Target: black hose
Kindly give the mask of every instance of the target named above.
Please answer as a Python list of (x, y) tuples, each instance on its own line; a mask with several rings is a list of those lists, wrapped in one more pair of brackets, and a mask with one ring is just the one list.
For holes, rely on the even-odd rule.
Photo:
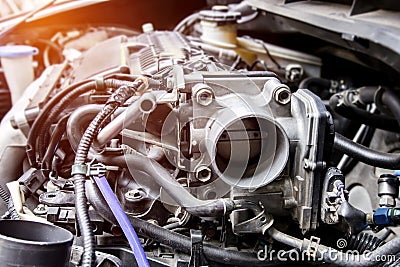
[[(67, 123), (66, 132), (67, 137), (73, 151), (77, 150), (80, 140), (86, 128), (93, 119), (100, 111), (104, 105), (96, 104), (89, 104), (80, 107), (71, 112)], [(119, 115), (126, 109), (123, 107), (121, 107), (112, 114)], [(95, 147), (102, 147), (99, 145), (96, 138), (93, 142)]]
[(299, 85), (299, 89), (310, 89), (313, 85), (317, 85), (319, 89), (321, 87), (328, 90), (331, 88), (331, 80), (326, 79), (322, 78), (314, 77), (309, 77), (307, 78), (302, 80)]
[(346, 118), (377, 128), (389, 131), (396, 132), (400, 131), (400, 128), (395, 119), (387, 115), (383, 115), (373, 114), (354, 105), (348, 106), (350, 105), (341, 104), (342, 95), (336, 94), (330, 98), (329, 102), (330, 108), (338, 114)]
[(358, 88), (357, 90), (359, 94), (359, 100), (365, 105), (373, 103), (375, 100), (375, 95), (377, 90), (381, 88), (378, 86), (366, 86), (364, 87)]
[(373, 150), (360, 144), (354, 142), (339, 134), (340, 133), (335, 133), (334, 144), (334, 148), (341, 152), (364, 163), (377, 167), (388, 169), (395, 170), (400, 168), (400, 155), (396, 154), (386, 153)]
[[(400, 99), (397, 93), (392, 90), (378, 86), (369, 86), (365, 87), (362, 87), (355, 90), (342, 92), (334, 95), (330, 98), (330, 107), (340, 115), (350, 119), (355, 120), (367, 125), (386, 130), (396, 132), (400, 132)], [(358, 103), (365, 105), (375, 103), (380, 111), (383, 113), (392, 114), (395, 118), (391, 116), (385, 115), (372, 114), (367, 111), (360, 108), (354, 103)]]
[(96, 185), (96, 184), (89, 180), (88, 179), (85, 183), (85, 185), (86, 195), (89, 202), (92, 206), (97, 212), (99, 214), (106, 220), (111, 223), (115, 225), (119, 225), (115, 217), (111, 211), (109, 206), (107, 204), (100, 190)]
[(394, 91), (386, 89), (383, 94), (382, 97), (382, 104), (384, 104), (390, 111), (396, 119), (399, 126), (400, 124), (400, 99), (398, 95)]
[[(74, 166), (82, 166), (85, 164), (89, 150), (99, 129), (107, 118), (120, 106), (128, 99), (135, 94), (136, 91), (146, 83), (145, 78), (138, 78), (134, 82), (130, 82), (130, 86), (123, 85), (116, 90), (111, 96), (103, 108), (92, 121), (84, 133), (77, 149), (74, 164)], [(75, 202), (76, 214), (83, 241), (84, 252), (82, 258), (82, 266), (86, 267), (95, 265), (95, 242), (88, 212), (87, 199), (85, 192), (85, 185), (86, 175), (78, 172), (77, 173), (73, 173), (75, 194)], [(106, 84), (113, 88), (113, 87), (121, 83), (113, 80)]]
[(46, 104), (33, 123), (27, 140), (27, 155), (31, 166), (36, 166), (36, 139), (41, 138), (42, 140), (39, 145), (39, 150), (44, 149), (43, 145), (43, 140), (45, 137), (48, 127), (51, 123), (70, 102), (78, 96), (85, 92), (87, 92), (94, 89), (96, 85), (95, 81), (90, 80), (86, 80), (81, 82), (74, 84), (61, 91), (49, 100)]
[[(130, 216), (129, 219), (138, 234), (149, 238), (187, 254), (191, 254), (192, 243), (190, 238), (175, 232), (163, 228), (135, 217)], [(203, 249), (204, 255), (209, 261), (238, 266), (275, 266), (280, 263), (276, 260), (272, 261), (265, 261), (259, 260), (255, 254), (244, 252), (225, 249), (206, 243), (203, 243)]]
[(351, 235), (347, 237), (348, 242), (347, 245), (346, 249), (350, 249), (348, 250), (354, 249), (360, 252), (360, 253), (364, 253), (366, 251), (372, 251), (376, 249), (378, 247), (384, 244), (384, 241), (379, 238), (368, 233), (362, 232), (356, 235)]
[(69, 117), (69, 113), (60, 119), (60, 120), (57, 124), (52, 134), (52, 136), (50, 142), (48, 146), (45, 154), (43, 158), (42, 167), (42, 169), (48, 169), (50, 168), (52, 163), (52, 159), (54, 156), (57, 147), (62, 137), (65, 132), (67, 123)]
[[(368, 126), (367, 126), (364, 133), (357, 142), (367, 147), (369, 146), (374, 135), (376, 129), (372, 127)], [(349, 157), (341, 168), (343, 175), (345, 175), (351, 171), (356, 165), (358, 162), (356, 159), (352, 158)]]

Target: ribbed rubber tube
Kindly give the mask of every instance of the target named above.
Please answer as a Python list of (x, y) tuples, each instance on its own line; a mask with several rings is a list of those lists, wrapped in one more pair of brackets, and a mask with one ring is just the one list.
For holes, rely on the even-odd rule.
[(11, 198), (9, 193), (0, 185), (0, 196), (3, 201), (7, 204), (7, 208), (10, 215), (10, 218), (14, 220), (19, 220), (20, 218), (17, 212), (14, 207), (14, 204)]
[(129, 220), (127, 216), (121, 207), (119, 202), (108, 183), (106, 178), (103, 176), (98, 176), (93, 178), (94, 179), (108, 205), (109, 206), (117, 221), (124, 233), (134, 253), (137, 263), (139, 267), (146, 267), (150, 266), (146, 257), (145, 253), (143, 249), (136, 233)]
[[(87, 207), (87, 199), (85, 193), (85, 184), (86, 176), (81, 174), (74, 174), (75, 196), (75, 201), (76, 213), (80, 229), (83, 239), (83, 243), (84, 251), (82, 259), (82, 266), (86, 267), (89, 266), (94, 266), (95, 260), (95, 242)], [(96, 132), (104, 120), (116, 107), (115, 103), (114, 105), (106, 105), (104, 108), (95, 118), (90, 124), (83, 135), (77, 151), (74, 164), (80, 165), (85, 163), (87, 155)]]
[[(84, 165), (90, 148), (99, 129), (107, 118), (121, 105), (136, 92), (136, 90), (142, 86), (146, 81), (143, 77), (134, 82), (130, 82), (130, 86), (121, 86), (112, 94), (103, 108), (91, 122), (87, 129), (85, 131), (81, 139), (76, 153), (74, 165)], [(73, 176), (74, 180), (76, 217), (78, 221), (83, 240), (83, 246), (84, 250), (82, 258), (82, 267), (90, 267), (95, 265), (95, 242), (88, 211), (87, 202), (87, 198), (85, 192), (85, 184), (86, 176), (76, 172)], [(116, 86), (119, 82), (110, 81), (109, 85)]]

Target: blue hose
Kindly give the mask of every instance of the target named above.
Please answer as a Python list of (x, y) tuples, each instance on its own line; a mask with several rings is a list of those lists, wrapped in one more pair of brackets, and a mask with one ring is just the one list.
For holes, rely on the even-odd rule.
[(105, 177), (103, 176), (95, 176), (94, 179), (102, 194), (107, 203), (119, 224), (125, 235), (135, 256), (137, 263), (139, 267), (148, 267), (150, 266), (146, 257), (145, 253), (143, 249), (136, 233), (127, 216), (123, 210), (118, 200), (114, 194)]

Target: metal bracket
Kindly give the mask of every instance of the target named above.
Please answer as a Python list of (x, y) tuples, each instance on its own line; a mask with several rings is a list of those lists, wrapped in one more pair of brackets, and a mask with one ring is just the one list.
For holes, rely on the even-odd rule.
[(189, 266), (192, 267), (197, 267), (204, 266), (208, 265), (206, 260), (203, 254), (203, 236), (200, 230), (191, 229), (190, 233), (191, 235), (191, 241), (192, 245), (191, 250), (191, 256)]
[(74, 206), (75, 204), (75, 195), (73, 192), (65, 191), (53, 191), (51, 192), (46, 192), (40, 195), (39, 198), (39, 202), (46, 205), (51, 206), (56, 206), (60, 207), (67, 206)]
[[(264, 234), (268, 228), (272, 225), (274, 221), (273, 217), (269, 214), (265, 212), (264, 208), (262, 208), (255, 216), (249, 219), (239, 222), (234, 223), (233, 226), (233, 232), (236, 234), (259, 233)], [(241, 210), (239, 210), (231, 212), (231, 216), (235, 214), (236, 213), (240, 214)], [(236, 220), (232, 219), (230, 220), (234, 221)]]

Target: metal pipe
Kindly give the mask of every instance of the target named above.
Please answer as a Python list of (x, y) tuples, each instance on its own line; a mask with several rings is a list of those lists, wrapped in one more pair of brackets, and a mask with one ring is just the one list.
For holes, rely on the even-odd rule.
[(100, 146), (104, 145), (108, 142), (118, 134), (124, 129), (124, 125), (128, 124), (138, 119), (141, 114), (150, 112), (154, 110), (156, 103), (156, 96), (154, 92), (149, 92), (144, 94), (138, 99), (131, 104), (124, 112), (119, 115), (108, 124), (98, 133), (97, 137), (97, 141)]

